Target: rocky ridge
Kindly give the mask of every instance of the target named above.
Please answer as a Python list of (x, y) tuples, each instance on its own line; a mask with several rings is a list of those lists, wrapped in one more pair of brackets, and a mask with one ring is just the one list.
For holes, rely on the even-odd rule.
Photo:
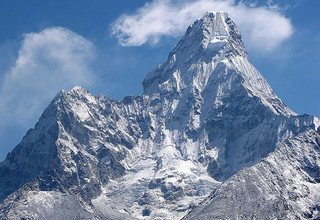
[[(193, 219), (201, 213), (204, 219), (209, 216), (224, 218), (249, 217), (244, 213), (250, 211), (251, 203), (238, 209), (237, 214), (228, 213), (225, 203), (230, 207), (242, 206), (243, 200), (224, 200), (230, 197), (231, 192), (245, 199), (248, 193), (257, 202), (271, 201), (267, 207), (253, 209), (258, 216), (273, 210), (276, 217), (291, 216), (305, 217), (317, 215), (318, 198), (310, 193), (303, 197), (304, 183), (291, 190), (287, 189), (296, 181), (289, 176), (296, 175), (302, 181), (316, 181), (319, 152), (318, 131), (319, 119), (308, 115), (298, 115), (289, 109), (274, 93), (262, 76), (250, 63), (239, 30), (226, 12), (208, 13), (188, 28), (185, 35), (170, 53), (167, 61), (149, 73), (143, 83), (144, 93), (140, 96), (129, 96), (120, 101), (112, 100), (102, 96), (94, 96), (80, 86), (59, 93), (41, 116), (34, 129), (29, 130), (21, 142), (0, 165), (0, 199), (0, 218), (50, 219), (73, 218), (77, 216), (92, 219), (180, 219), (192, 210), (186, 218)], [(297, 199), (290, 200), (290, 204), (285, 203), (292, 190), (299, 191)], [(282, 169), (289, 169), (283, 184), (279, 179)], [(300, 146), (306, 147), (306, 152), (301, 151)], [(275, 193), (269, 192), (272, 187), (276, 189)], [(305, 174), (309, 168), (314, 171)], [(304, 159), (307, 151), (309, 157)]]

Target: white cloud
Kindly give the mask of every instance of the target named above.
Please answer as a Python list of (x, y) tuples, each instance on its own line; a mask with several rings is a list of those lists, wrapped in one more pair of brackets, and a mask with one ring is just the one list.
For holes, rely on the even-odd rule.
[(38, 33), (29, 33), (24, 36), (15, 64), (6, 74), (0, 87), (0, 115), (2, 119), (0, 130), (5, 128), (7, 125), (12, 123), (21, 126), (31, 126), (40, 115), (49, 102), (60, 89), (67, 89), (78, 84), (85, 86), (89, 86), (92, 81), (92, 75), (89, 69), (89, 64), (94, 56), (94, 46), (87, 40), (81, 36), (67, 29), (58, 27), (48, 28)]
[(244, 39), (247, 45), (252, 48), (258, 50), (266, 50), (271, 51), (277, 47), (285, 40), (291, 36), (293, 29), (290, 20), (280, 13), (277, 7), (256, 7), (243, 3), (244, 1), (237, 3), (231, 0), (198, 0), (194, 1), (188, 0), (153, 0), (153, 1), (136, 10), (132, 15), (125, 14), (118, 18), (112, 26), (112, 33), (118, 40), (121, 45), (126, 46), (139, 46), (146, 43), (153, 44), (158, 43), (159, 39), (164, 36), (179, 36), (183, 34), (188, 26), (207, 12), (223, 11), (227, 11), (237, 24), (243, 34)]

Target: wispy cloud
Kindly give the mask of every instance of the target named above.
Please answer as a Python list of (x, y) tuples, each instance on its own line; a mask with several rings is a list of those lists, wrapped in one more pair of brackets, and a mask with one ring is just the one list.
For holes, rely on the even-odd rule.
[(290, 37), (293, 32), (293, 28), (290, 20), (283, 15), (276, 7), (269, 7), (273, 3), (269, 1), (266, 6), (256, 6), (244, 3), (245, 1), (236, 2), (231, 0), (221, 1), (223, 0), (198, 0), (194, 1), (188, 0), (154, 0), (137, 9), (133, 14), (124, 14), (116, 20), (112, 26), (112, 34), (117, 38), (119, 43), (124, 46), (139, 46), (147, 43), (152, 44), (158, 43), (162, 36), (179, 36), (183, 34), (188, 25), (192, 24), (195, 19), (202, 17), (207, 11), (227, 11), (238, 25), (248, 46), (257, 50), (271, 51), (279, 46), (285, 40)]
[(0, 114), (1, 120), (0, 131), (9, 124), (13, 123), (19, 126), (31, 126), (40, 115), (43, 110), (49, 102), (60, 89), (68, 89), (77, 84), (89, 86), (92, 81), (92, 75), (89, 68), (89, 64), (95, 53), (94, 46), (87, 40), (81, 36), (67, 29), (59, 27), (53, 28), (48, 28), (38, 33), (33, 33), (25, 34), (15, 64), (6, 74), (0, 88)]

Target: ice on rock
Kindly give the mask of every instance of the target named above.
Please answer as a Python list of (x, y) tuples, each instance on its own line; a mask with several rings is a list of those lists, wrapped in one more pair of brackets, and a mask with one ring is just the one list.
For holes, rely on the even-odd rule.
[(319, 176), (320, 164), (320, 160), (314, 157), (319, 157), (320, 149), (319, 141), (320, 134), (311, 129), (293, 138), (285, 140), (283, 143), (279, 144), (278, 148), (260, 162), (251, 167), (246, 168), (240, 171), (225, 182), (214, 192), (210, 196), (202, 205), (196, 208), (183, 219), (196, 219), (200, 220), (209, 219), (270, 219), (319, 219), (320, 215), (319, 204), (320, 199), (319, 195), (320, 185)]
[[(184, 36), (170, 53), (166, 61), (148, 74), (143, 82), (144, 93), (140, 96), (129, 96), (120, 101), (92, 95), (80, 86), (68, 91), (61, 91), (53, 100), (44, 112), (37, 123), (0, 165), (0, 212), (0, 219), (30, 218), (37, 219), (49, 219), (53, 216), (64, 218), (116, 219), (180, 219), (199, 205), (187, 218), (196, 220), (198, 215), (205, 219), (207, 214), (217, 219), (234, 218), (247, 218), (251, 206), (260, 219), (272, 212), (275, 217), (316, 216), (319, 210), (316, 205), (320, 202), (317, 196), (319, 179), (318, 175), (319, 139), (316, 131), (319, 127), (319, 119), (308, 115), (298, 115), (288, 108), (274, 93), (262, 76), (249, 61), (239, 30), (226, 12), (208, 13), (189, 27)], [(237, 200), (230, 191), (241, 197)], [(284, 210), (293, 210), (291, 214)], [(51, 210), (51, 204), (56, 208)], [(278, 197), (283, 192), (283, 197)]]
[(318, 117), (314, 117), (314, 120), (315, 130), (318, 130), (320, 126), (320, 119)]

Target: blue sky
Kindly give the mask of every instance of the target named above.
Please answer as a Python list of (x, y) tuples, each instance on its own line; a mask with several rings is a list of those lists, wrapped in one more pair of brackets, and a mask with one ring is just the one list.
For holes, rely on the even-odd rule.
[(0, 161), (19, 142), (27, 130), (33, 126), (45, 108), (59, 90), (71, 88), (77, 84), (87, 88), (94, 94), (103, 94), (111, 98), (120, 99), (127, 95), (136, 95), (142, 92), (141, 83), (147, 73), (166, 59), (169, 52), (177, 42), (189, 24), (202, 15), (204, 10), (213, 11), (220, 10), (229, 11), (240, 28), (252, 62), (264, 76), (281, 99), (296, 112), (320, 115), (320, 106), (318, 88), (320, 84), (320, 13), (320, 0), (302, 0), (264, 1), (252, 0), (248, 1), (190, 0), (90, 0), (58, 0), (54, 1), (40, 0), (2, 0), (0, 4), (0, 115), (2, 119), (0, 126)]

